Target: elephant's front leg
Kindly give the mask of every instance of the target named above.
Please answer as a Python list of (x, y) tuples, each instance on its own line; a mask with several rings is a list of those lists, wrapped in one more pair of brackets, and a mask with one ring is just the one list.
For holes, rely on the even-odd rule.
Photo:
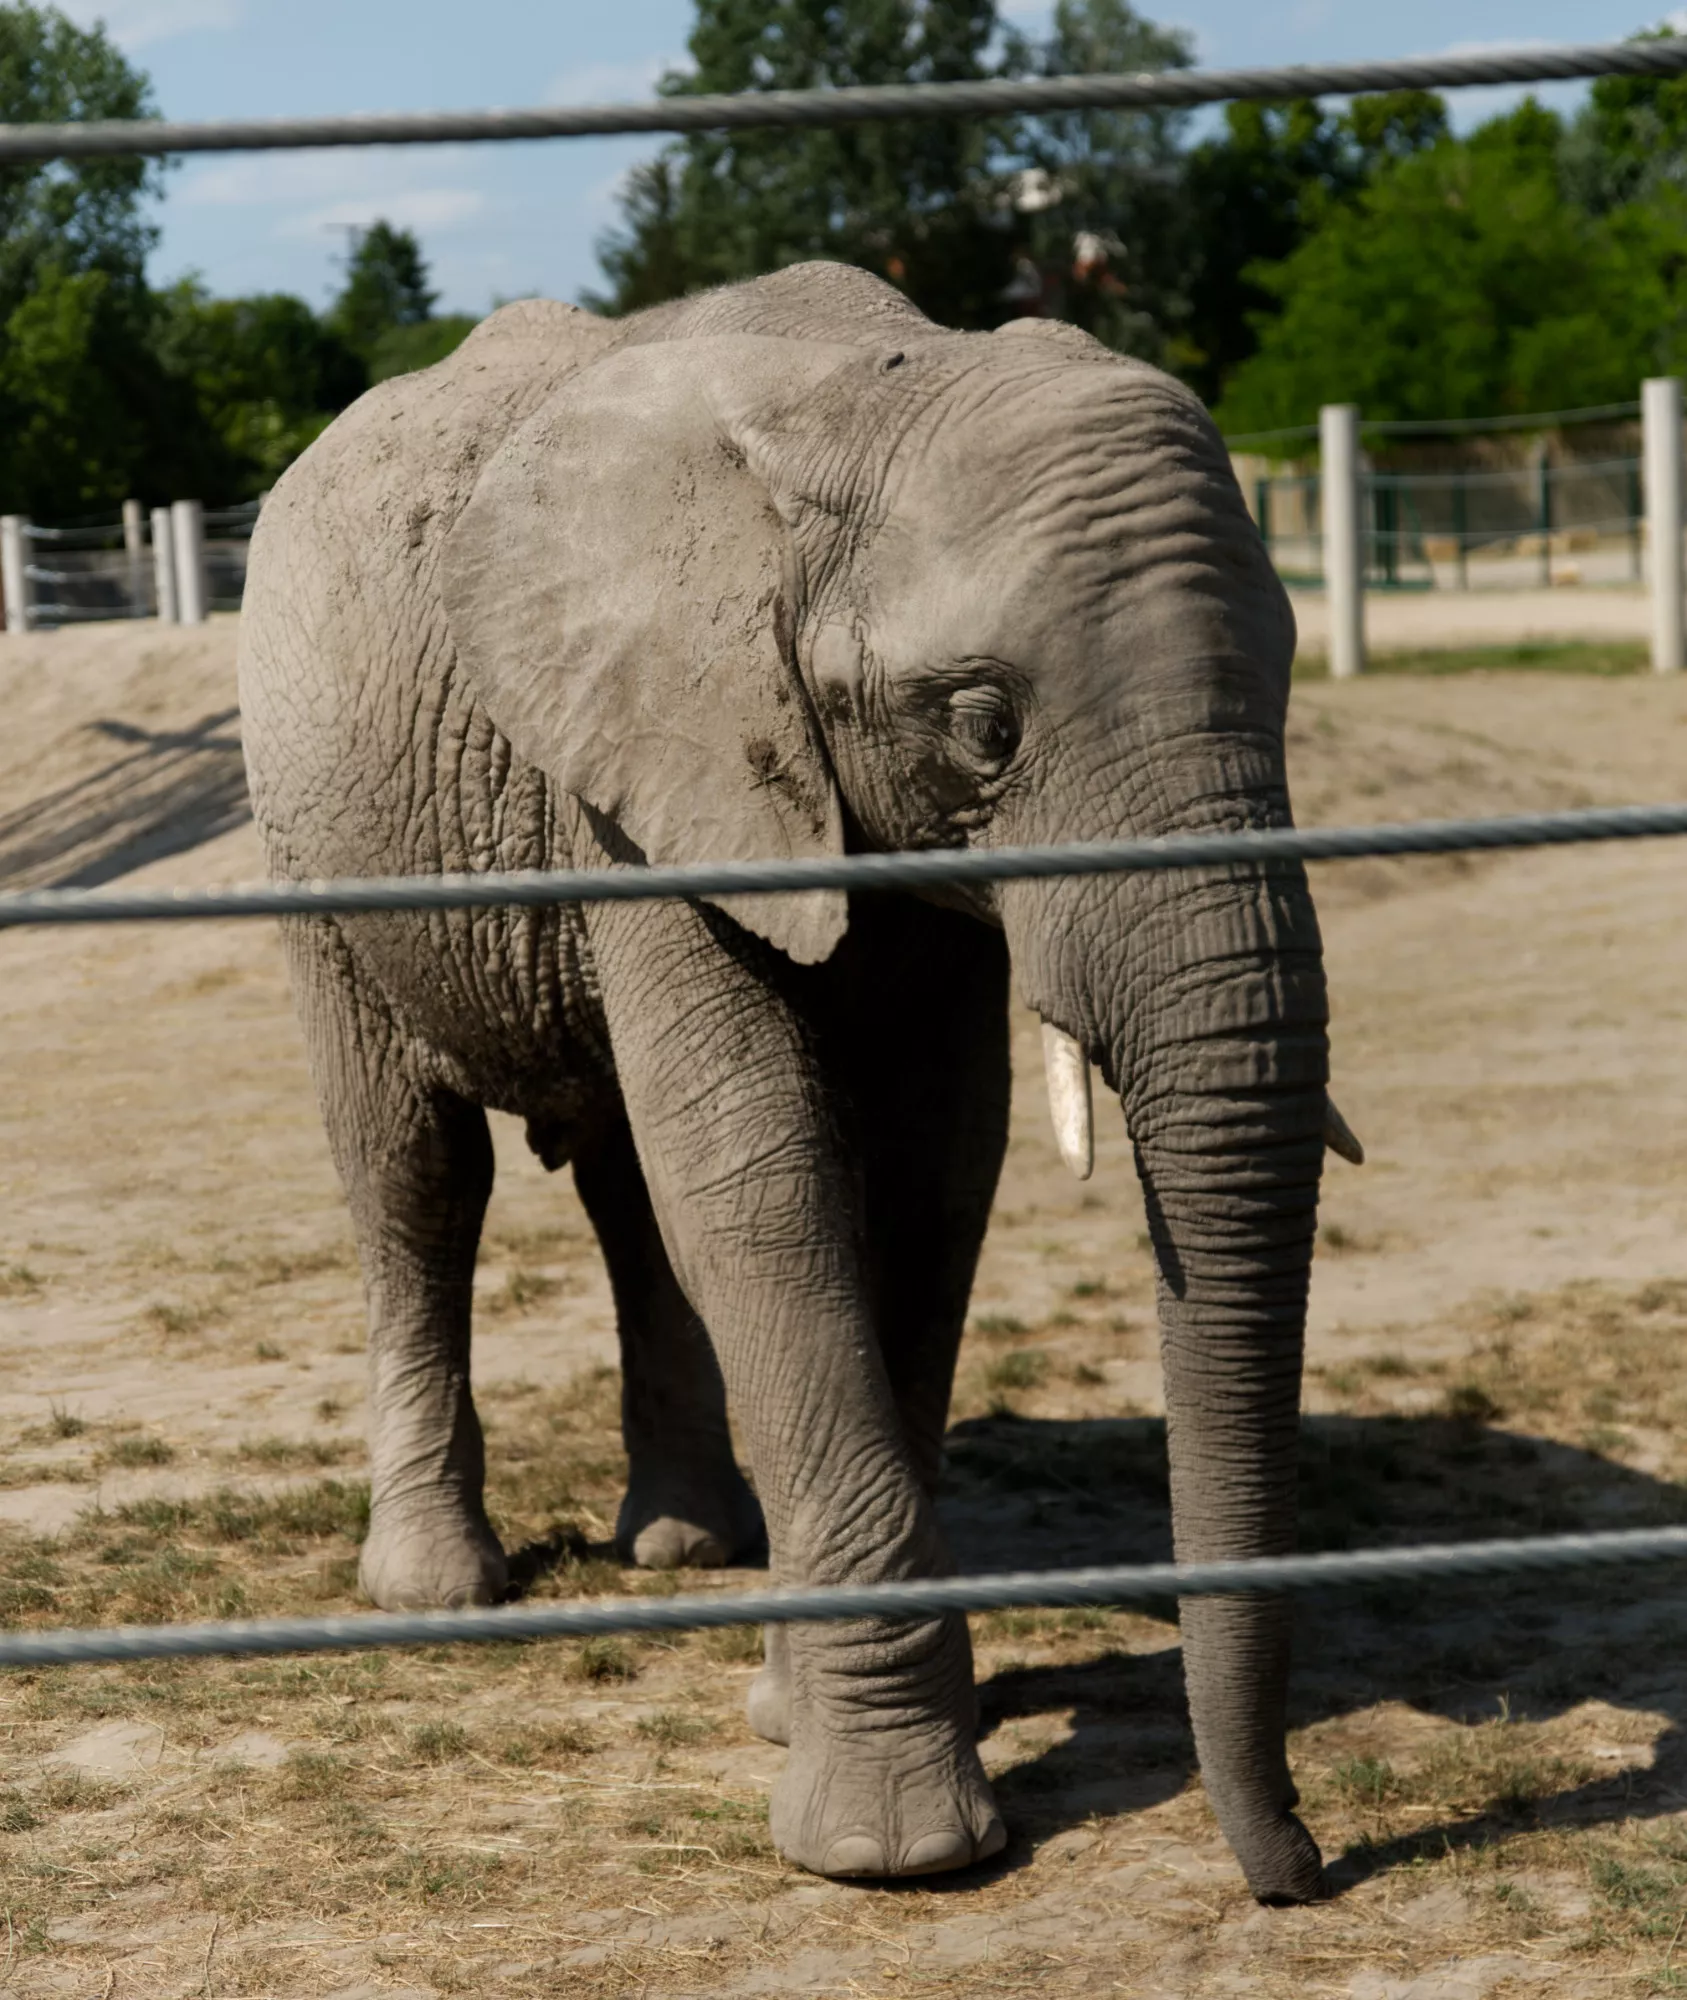
[[(722, 917), (692, 907), (598, 907), (590, 922), (617, 1069), (661, 1229), (683, 1287), (711, 1331), (753, 1463), (777, 1572), (788, 1583), (868, 1582), (941, 1573), (943, 1557), (929, 1496), (899, 1417), (878, 1341), (864, 1249), (859, 1176), (844, 1151), (814, 1019), (831, 972), (795, 970)], [(910, 1875), (964, 1866), (999, 1849), (1006, 1838), (973, 1744), (971, 1655), (964, 1621), (955, 1618), (794, 1628), (791, 1641), (793, 1694), (789, 1760), (771, 1802), (774, 1838), (789, 1859), (823, 1874), (863, 1876)]]
[[(1010, 1092), (1007, 949), (1001, 932), (968, 916), (900, 896), (858, 898), (838, 960), (845, 992), (827, 1038), (846, 1076), (854, 1139), (862, 1162), (866, 1243), (880, 1346), (902, 1427), (927, 1493), (937, 1492), (955, 1368), (971, 1291), (1007, 1144)], [(788, 1630), (767, 1627), (765, 1664), (752, 1686), (748, 1718), (756, 1732), (780, 1744), (789, 1740), (791, 1691)]]
[(294, 925), (287, 938), (296, 997), (330, 1144), (347, 1196), (363, 1270), (368, 1314), (371, 1517), (360, 1560), (360, 1584), (378, 1606), (394, 1609), (497, 1603), (507, 1588), (505, 1557), (483, 1509), (484, 1448), (470, 1387), (471, 1298), (479, 1236), (493, 1177), (493, 1151), (483, 1109), (426, 1080), (414, 1046), (364, 986), (332, 924)]

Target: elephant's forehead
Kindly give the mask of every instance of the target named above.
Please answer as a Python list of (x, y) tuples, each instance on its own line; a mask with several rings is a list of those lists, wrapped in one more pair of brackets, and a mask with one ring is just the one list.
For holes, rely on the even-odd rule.
[(1282, 596), (1210, 422), (1187, 392), (1148, 371), (1088, 367), (1049, 371), (1028, 381), (975, 384), (970, 404), (949, 410), (899, 463), (870, 559), (873, 596), (905, 631), (912, 650), (1077, 661), (1145, 643), (1155, 652), (1255, 651), (1280, 636), (1284, 623)]

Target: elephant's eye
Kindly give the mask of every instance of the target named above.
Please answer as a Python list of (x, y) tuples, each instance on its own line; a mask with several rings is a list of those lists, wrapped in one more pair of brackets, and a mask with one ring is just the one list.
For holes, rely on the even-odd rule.
[(950, 709), (953, 732), (965, 749), (975, 758), (987, 764), (999, 765), (1012, 756), (1019, 743), (1019, 726), (1011, 704), (999, 690), (988, 688), (970, 688), (957, 693), (951, 700)]

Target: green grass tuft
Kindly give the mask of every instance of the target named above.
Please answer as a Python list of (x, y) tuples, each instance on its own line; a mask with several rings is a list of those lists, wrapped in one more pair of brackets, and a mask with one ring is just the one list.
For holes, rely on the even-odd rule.
[[(1575, 642), (1529, 642), (1500, 646), (1458, 647), (1370, 653), (1365, 664), (1367, 675), (1440, 676), (1479, 672), (1550, 672), (1601, 677), (1636, 676), (1649, 670), (1649, 652), (1643, 643), (1625, 641)], [(1328, 661), (1325, 655), (1302, 655), (1293, 666), (1296, 681), (1328, 680)]]

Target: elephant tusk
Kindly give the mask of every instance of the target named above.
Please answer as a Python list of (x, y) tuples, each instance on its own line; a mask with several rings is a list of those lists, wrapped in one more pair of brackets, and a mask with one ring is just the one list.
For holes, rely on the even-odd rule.
[(1345, 1120), (1333, 1100), (1326, 1096), (1324, 1123), (1324, 1137), (1327, 1147), (1353, 1166), (1362, 1166), (1365, 1162), (1365, 1148)]
[(1080, 1182), (1092, 1176), (1094, 1161), (1093, 1108), (1089, 1062), (1083, 1050), (1076, 1041), (1046, 1021), (1042, 1025), (1042, 1042), (1051, 1116), (1061, 1156)]

